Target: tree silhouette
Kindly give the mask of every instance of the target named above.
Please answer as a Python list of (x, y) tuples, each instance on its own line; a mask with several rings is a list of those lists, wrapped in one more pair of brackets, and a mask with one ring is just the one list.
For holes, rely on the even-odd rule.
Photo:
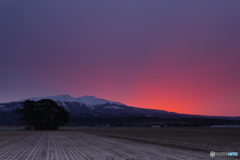
[(23, 104), (23, 108), (18, 108), (12, 112), (16, 114), (18, 114), (22, 116), (18, 119), (25, 125), (30, 126), (34, 126), (35, 130), (49, 130), (58, 129), (59, 126), (62, 126), (68, 122), (70, 117), (68, 113), (64, 108), (60, 106), (54, 101), (50, 99), (44, 99), (37, 101), (27, 100), (22, 103)]

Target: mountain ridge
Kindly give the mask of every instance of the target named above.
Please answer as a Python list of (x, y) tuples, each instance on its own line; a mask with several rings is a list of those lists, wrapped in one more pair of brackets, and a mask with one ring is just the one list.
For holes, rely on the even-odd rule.
[(86, 117), (91, 118), (104, 118), (137, 117), (144, 117), (148, 118), (155, 117), (163, 119), (170, 119), (193, 118), (216, 118), (223, 119), (240, 120), (240, 117), (209, 116), (197, 115), (183, 114), (161, 110), (141, 108), (126, 105), (122, 103), (107, 100), (93, 96), (86, 95), (82, 97), (74, 98), (67, 94), (66, 95), (62, 95), (42, 97), (32, 97), (27, 99), (23, 99), (18, 101), (4, 103), (0, 103), (0, 114), (3, 115), (2, 121), (0, 118), (0, 123), (4, 123), (7, 121), (13, 121), (17, 122), (17, 118), (11, 111), (15, 109), (22, 106), (22, 102), (26, 100), (32, 100), (37, 101), (43, 99), (51, 99), (55, 101), (60, 105), (64, 107), (69, 113), (72, 119), (77, 119)]
[[(123, 105), (125, 105), (125, 104), (118, 102), (110, 101), (102, 98), (98, 98), (94, 96), (90, 95), (87, 95), (80, 97), (75, 98), (67, 94), (63, 95), (52, 96), (36, 97), (29, 97), (31, 98), (24, 99), (17, 101), (12, 101), (15, 102), (22, 102), (26, 100), (32, 100), (37, 101), (43, 99), (51, 99), (57, 102), (75, 102), (84, 104), (88, 106), (94, 106), (107, 103)], [(4, 102), (7, 103), (12, 103), (10, 102)]]

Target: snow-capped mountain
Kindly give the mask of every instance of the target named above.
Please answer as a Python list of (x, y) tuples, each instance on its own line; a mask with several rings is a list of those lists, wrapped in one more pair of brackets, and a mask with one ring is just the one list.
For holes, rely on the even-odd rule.
[(87, 95), (82, 97), (76, 98), (80, 101), (78, 102), (85, 104), (87, 106), (94, 106), (107, 104), (107, 103), (112, 105), (116, 104), (117, 105), (124, 105), (124, 104), (117, 102), (110, 101), (103, 99), (97, 98), (93, 96), (87, 96)]
[(31, 100), (36, 101), (43, 99), (49, 99), (53, 100), (57, 102), (78, 102), (80, 101), (76, 98), (74, 98), (69, 95), (57, 95), (59, 96), (55, 96), (41, 97), (34, 97), (26, 99), (20, 100), (20, 102), (27, 100)]
[[(103, 99), (92, 96), (86, 95), (82, 97), (75, 98), (70, 96), (71, 95), (60, 95), (56, 96), (40, 97), (34, 97), (26, 99), (21, 100), (18, 102), (22, 102), (26, 100), (30, 100), (37, 101), (43, 99), (49, 99), (53, 100), (58, 103), (58, 104), (64, 106), (67, 110), (68, 108), (68, 103), (78, 103), (78, 104), (86, 106), (90, 108), (90, 109), (94, 109), (97, 106), (103, 105), (107, 104), (111, 106), (107, 107), (104, 108), (108, 109), (106, 108), (113, 109), (120, 109), (122, 108), (117, 106), (120, 106), (118, 105), (125, 106), (124, 104), (117, 102), (110, 101)], [(115, 107), (113, 106), (116, 105)]]
[[(92, 119), (101, 118), (108, 119), (108, 122), (113, 120), (114, 118), (133, 117), (154, 117), (166, 119), (177, 119), (184, 118), (199, 117), (203, 118), (208, 116), (191, 115), (174, 113), (175, 112), (169, 112), (162, 110), (147, 109), (128, 106), (124, 104), (99, 98), (92, 96), (85, 96), (77, 98), (72, 97), (69, 95), (60, 95), (56, 96), (40, 97), (35, 97), (12, 102), (4, 103), (0, 103), (0, 124), (10, 122), (13, 124), (19, 123), (17, 119), (16, 115), (14, 115), (12, 111), (18, 107), (21, 108), (23, 101), (28, 100), (32, 100), (37, 101), (43, 99), (52, 99), (60, 105), (64, 107), (69, 113), (72, 121), (76, 122), (76, 124), (80, 124), (78, 122), (86, 121), (87, 117), (88, 121), (90, 117), (91, 121)], [(224, 118), (236, 120), (240, 119), (239, 117), (215, 117), (216, 118)], [(84, 118), (85, 120), (78, 120)]]
[(161, 110), (146, 109), (128, 106), (124, 104), (99, 98), (92, 96), (85, 96), (76, 98), (72, 97), (69, 95), (60, 95), (56, 96), (40, 97), (35, 97), (7, 103), (1, 103), (0, 106), (0, 111), (13, 111), (11, 110), (18, 108), (16, 107), (21, 107), (23, 101), (27, 100), (31, 100), (36, 101), (43, 99), (51, 99), (58, 103), (58, 104), (62, 106), (72, 115), (79, 117), (118, 117), (139, 116), (167, 116), (165, 115), (171, 116), (175, 115), (174, 116), (178, 115), (177, 113), (169, 112)]

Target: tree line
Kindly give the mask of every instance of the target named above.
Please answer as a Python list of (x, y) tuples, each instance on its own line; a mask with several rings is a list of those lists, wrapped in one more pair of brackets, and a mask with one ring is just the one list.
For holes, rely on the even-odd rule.
[(19, 120), (21, 121), (23, 125), (28, 126), (33, 126), (35, 130), (54, 130), (58, 129), (59, 126), (62, 126), (68, 122), (70, 117), (68, 112), (61, 106), (60, 106), (54, 101), (50, 99), (44, 99), (37, 101), (27, 100), (22, 103), (22, 108), (18, 108), (12, 111), (16, 114), (20, 116)]

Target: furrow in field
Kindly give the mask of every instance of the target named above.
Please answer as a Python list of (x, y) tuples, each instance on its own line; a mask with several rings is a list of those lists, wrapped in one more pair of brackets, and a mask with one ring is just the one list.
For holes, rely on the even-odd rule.
[(24, 143), (19, 143), (18, 147), (14, 152), (16, 153), (10, 158), (14, 160), (19, 159), (25, 159), (25, 156), (26, 158), (29, 154), (29, 152), (28, 148), (33, 145), (34, 145), (34, 144), (37, 140), (36, 141), (33, 137), (29, 137), (27, 141)]
[(46, 159), (60, 159), (59, 154), (60, 156), (60, 153), (58, 149), (58, 146), (56, 146), (55, 139), (54, 140), (55, 137), (51, 135), (53, 134), (49, 134), (48, 137), (49, 144), (48, 149), (48, 153)]
[(63, 133), (62, 132), (60, 136), (59, 134), (59, 139), (63, 140), (62, 141), (62, 146), (64, 150), (65, 153), (68, 154), (69, 157), (71, 157), (71, 159), (78, 159), (78, 153), (75, 151), (74, 146), (76, 144), (72, 143), (70, 142), (72, 142), (71, 139), (68, 138), (68, 135), (67, 135)]
[(57, 149), (59, 150), (61, 159), (63, 160), (67, 159), (71, 159), (72, 158), (70, 154), (69, 156), (68, 150), (65, 146), (64, 148), (64, 141), (63, 143), (64, 139), (61, 138), (61, 134), (63, 134), (61, 132), (57, 134), (55, 138), (56, 138), (54, 142), (58, 148)]
[[(104, 151), (105, 156), (107, 156), (113, 158), (127, 159), (127, 158), (131, 157), (135, 159), (141, 159), (142, 157), (142, 156), (138, 154), (140, 153), (135, 151), (135, 147), (131, 148), (129, 148), (129, 142), (123, 143), (115, 139), (109, 139), (104, 137), (100, 137), (91, 135), (86, 136), (90, 138), (89, 144), (91, 144), (91, 146), (95, 146), (93, 148), (94, 150), (101, 149), (101, 151)], [(90, 143), (95, 142), (95, 145)], [(85, 141), (87, 141), (89, 140), (85, 138)]]
[(39, 154), (41, 154), (41, 149), (42, 149), (41, 145), (43, 145), (44, 138), (45, 134), (45, 132), (41, 131), (39, 132), (38, 133), (38, 134), (33, 137), (37, 140), (30, 146), (29, 145), (28, 151), (29, 149), (29, 153), (25, 159), (28, 160), (35, 159), (39, 158)]
[[(28, 136), (23, 137), (17, 141), (6, 146), (2, 148), (1, 149), (0, 159), (6, 159), (4, 158), (9, 157), (9, 159), (10, 159), (16, 156), (17, 155), (21, 155), (26, 154), (25, 149), (26, 148), (29, 146), (33, 145), (34, 140), (31, 135), (26, 135)], [(35, 134), (35, 132), (32, 133)]]
[(107, 156), (106, 151), (102, 149), (102, 145), (103, 146), (106, 144), (102, 144), (101, 139), (95, 139), (90, 135), (78, 133), (76, 134), (74, 134), (75, 140), (78, 144), (82, 144), (80, 145), (78, 145), (77, 149), (80, 150), (86, 154), (84, 155), (94, 155), (89, 157), (91, 158), (102, 159), (110, 158), (111, 157)]
[[(101, 149), (103, 149), (111, 155), (115, 157), (112, 158), (123, 158), (144, 159), (148, 158), (153, 159), (170, 159), (168, 158), (177, 159), (184, 159), (182, 160), (189, 159), (194, 159), (192, 158), (199, 159), (206, 159), (206, 157), (210, 159), (210, 158), (209, 154), (183, 150), (179, 149), (172, 148), (149, 144), (144, 144), (141, 142), (133, 142), (129, 140), (118, 139), (110, 138), (112, 137), (108, 138), (103, 137), (99, 138), (99, 136), (94, 136), (90, 138), (94, 141), (94, 138), (101, 139), (99, 145), (104, 147)], [(221, 159), (224, 157), (216, 157), (213, 159)]]
[(91, 156), (88, 156), (92, 154), (90, 152), (89, 154), (89, 150), (88, 146), (89, 148), (88, 144), (79, 143), (79, 141), (70, 139), (71, 140), (66, 141), (66, 145), (76, 154), (76, 159), (80, 159), (78, 158), (81, 157), (85, 159), (91, 159)]
[(48, 155), (50, 158), (48, 159), (53, 159), (60, 160), (61, 158), (61, 153), (59, 149), (58, 148), (57, 143), (56, 145), (56, 140), (57, 140), (55, 135), (49, 134), (48, 136), (49, 142), (48, 151)]
[[(92, 139), (89, 135), (84, 135), (78, 133), (73, 135), (74, 139), (75, 145), (72, 146), (77, 150), (83, 152), (83, 154), (89, 158), (90, 159), (94, 158), (95, 159), (102, 159), (111, 158), (107, 156), (103, 153), (107, 153), (99, 147), (98, 143), (99, 139), (97, 140)], [(82, 144), (80, 145), (76, 145), (77, 144)]]
[[(61, 146), (61, 143), (59, 142), (59, 138), (52, 133), (49, 133), (49, 139), (51, 139), (51, 145), (49, 146), (47, 146), (51, 148), (50, 151), (51, 157), (56, 157), (56, 159), (60, 160), (68, 158), (69, 157), (66, 157), (63, 153)], [(48, 153), (49, 155), (49, 152)]]
[(0, 148), (3, 148), (8, 145), (11, 144), (15, 143), (22, 140), (24, 137), (29, 136), (29, 134), (25, 132), (17, 132), (17, 134), (14, 134), (10, 132), (4, 131), (3, 131), (1, 135)]
[(46, 132), (44, 132), (42, 136), (40, 142), (39, 140), (38, 152), (39, 153), (35, 154), (35, 158), (33, 159), (46, 159), (47, 150), (48, 146), (47, 140), (48, 134), (47, 130)]
[[(92, 148), (89, 148), (89, 144), (85, 143), (85, 141), (80, 141), (75, 137), (74, 138), (72, 134), (71, 139), (69, 136), (65, 136), (68, 140), (65, 141), (65, 145), (69, 147), (69, 149), (71, 149), (76, 155), (76, 159), (79, 159), (81, 157), (84, 159), (92, 159), (91, 155), (93, 154), (91, 152)], [(85, 136), (84, 139), (85, 140)]]
[[(80, 132), (68, 131), (37, 131), (31, 132), (12, 132), (9, 138), (10, 143), (8, 145), (4, 146), (1, 144), (6, 144), (6, 141), (0, 141), (0, 146), (3, 146), (0, 150), (0, 159), (5, 159), (9, 160), (16, 159), (32, 160), (30, 159), (39, 160), (43, 159), (48, 160), (63, 160), (68, 159), (75, 160), (84, 159), (88, 160), (93, 159), (101, 160), (110, 159), (146, 159), (176, 160), (194, 160), (211, 159), (209, 154), (200, 152), (190, 151), (179, 149), (148, 143), (140, 142), (129, 139), (123, 139), (114, 137), (110, 137), (85, 133)], [(231, 159), (233, 158), (220, 157), (216, 157), (212, 159)], [(11, 141), (15, 138), (15, 142)], [(26, 135), (25, 137), (22, 135)]]
[[(101, 149), (95, 150), (98, 149), (93, 147), (95, 146), (91, 144), (92, 139), (86, 138), (88, 137), (86, 133), (86, 135), (81, 135), (80, 137), (76, 136), (79, 134), (71, 134), (71, 136), (64, 134), (62, 135), (58, 135), (60, 140), (64, 142), (62, 143), (67, 149), (68, 152), (67, 153), (71, 155), (73, 159), (80, 159), (78, 158), (87, 159), (106, 159), (106, 155), (105, 157), (104, 154), (101, 154), (106, 152), (100, 148)], [(87, 140), (88, 139), (90, 140)], [(101, 151), (98, 151), (99, 150)]]

